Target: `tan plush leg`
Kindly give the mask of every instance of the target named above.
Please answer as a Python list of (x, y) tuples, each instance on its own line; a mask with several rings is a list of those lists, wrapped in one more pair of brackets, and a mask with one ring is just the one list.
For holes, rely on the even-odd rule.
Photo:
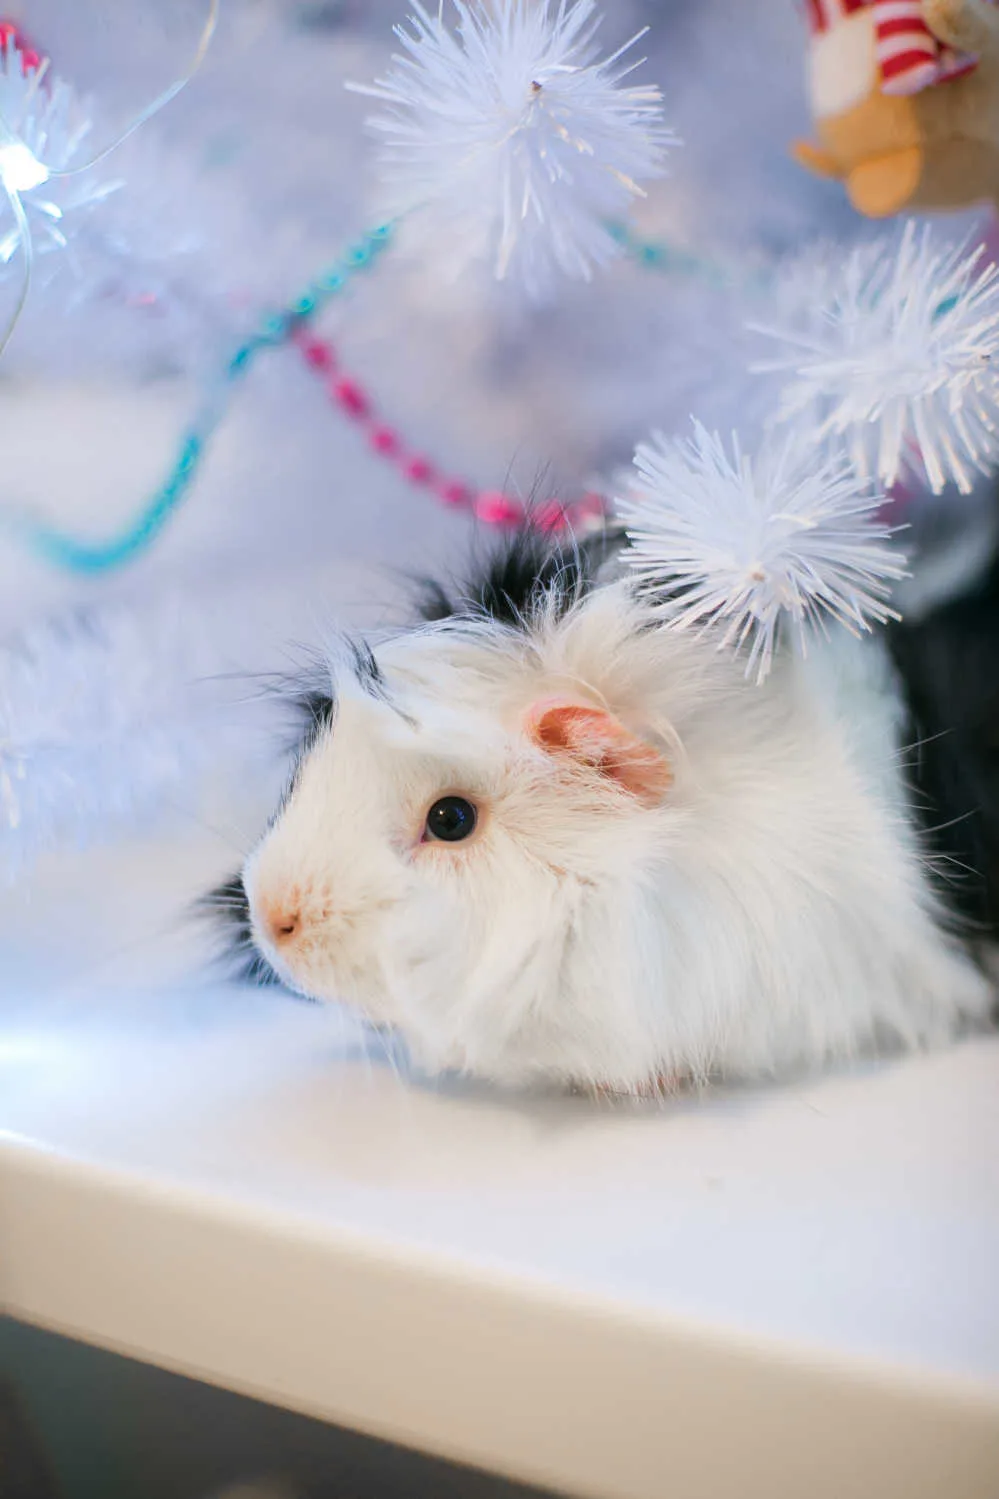
[(908, 204), (919, 186), (924, 164), (924, 153), (922, 148), (914, 146), (866, 161), (848, 174), (846, 181), (850, 200), (859, 211), (869, 217), (876, 218), (888, 217), (898, 212)]
[(797, 141), (792, 144), (791, 155), (798, 163), (815, 174), (825, 178), (842, 178), (844, 174), (836, 159), (827, 152), (805, 141)]

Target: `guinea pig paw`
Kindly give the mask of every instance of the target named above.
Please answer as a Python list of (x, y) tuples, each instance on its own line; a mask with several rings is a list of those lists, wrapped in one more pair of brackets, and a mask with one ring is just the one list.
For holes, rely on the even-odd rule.
[(800, 165), (820, 177), (830, 179), (842, 178), (844, 174), (840, 164), (832, 154), (803, 139), (793, 143), (791, 150), (792, 158)]
[(614, 1100), (662, 1101), (675, 1097), (688, 1086), (690, 1079), (682, 1073), (663, 1071), (640, 1083), (627, 1085), (594, 1083), (574, 1088), (574, 1092), (583, 1092), (594, 1098)]

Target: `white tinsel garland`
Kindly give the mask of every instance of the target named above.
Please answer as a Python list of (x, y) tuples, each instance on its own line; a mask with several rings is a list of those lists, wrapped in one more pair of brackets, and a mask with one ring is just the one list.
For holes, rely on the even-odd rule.
[(388, 216), (413, 214), (433, 256), (450, 265), (489, 261), (499, 278), (517, 275), (531, 293), (541, 289), (554, 271), (584, 279), (621, 250), (606, 222), (625, 213), (645, 180), (661, 175), (664, 151), (675, 139), (661, 124), (661, 95), (654, 86), (621, 86), (637, 64), (621, 62), (636, 38), (609, 57), (600, 58), (595, 42), (597, 0), (451, 0), (457, 27), (445, 24), (443, 3), (435, 16), (415, 2), (410, 30), (395, 28), (406, 55), (396, 55), (391, 70), (371, 86), (350, 85), (389, 106), (369, 122), (382, 138), (380, 161)]
[(748, 643), (747, 674), (762, 680), (768, 674), (783, 620), (793, 626), (803, 649), (811, 631), (830, 618), (857, 634), (891, 617), (890, 584), (905, 575), (904, 558), (887, 544), (891, 533), (876, 517), (881, 497), (859, 480), (845, 452), (817, 450), (808, 430), (766, 438), (754, 458), (742, 452), (736, 436), (730, 454), (721, 439), (695, 421), (692, 439), (670, 441), (659, 435), (638, 447), (631, 493), (616, 506), (628, 528), (631, 564), (638, 574), (664, 590), (662, 611), (678, 629), (723, 623), (722, 645), (740, 647)]
[(811, 427), (817, 443), (833, 437), (845, 442), (859, 471), (890, 487), (907, 473), (923, 476), (936, 494), (950, 481), (968, 494), (976, 474), (991, 474), (999, 464), (999, 268), (984, 262), (984, 246), (936, 246), (929, 227), (920, 230), (910, 221), (898, 241), (880, 239), (860, 246), (845, 255), (834, 249), (790, 268), (776, 290), (774, 312), (758, 330), (782, 345), (782, 353), (754, 367), (790, 375), (779, 402), (779, 419)]
[(0, 875), (12, 873), (47, 849), (67, 843), (89, 844), (166, 813), (178, 803), (189, 805), (200, 778), (227, 755), (244, 770), (254, 757), (217, 680), (221, 651), (209, 643), (206, 617), (193, 618), (189, 604), (177, 598), (140, 613), (120, 607), (77, 614), (27, 630), (0, 654)]

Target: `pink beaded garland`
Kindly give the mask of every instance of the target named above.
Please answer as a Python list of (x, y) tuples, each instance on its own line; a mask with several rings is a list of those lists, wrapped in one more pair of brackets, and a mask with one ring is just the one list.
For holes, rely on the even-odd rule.
[(331, 385), (331, 395), (349, 415), (363, 421), (370, 416), (370, 408), (366, 395), (356, 382), (348, 378), (339, 378)]
[(516, 524), (524, 518), (524, 511), (522, 505), (501, 491), (483, 491), (474, 499), (473, 508), (476, 517), (487, 524), (500, 526)]
[[(482, 524), (502, 528), (516, 527), (527, 518), (527, 507), (518, 499), (501, 490), (479, 490), (463, 481), (442, 475), (431, 461), (419, 453), (411, 451), (398, 430), (378, 419), (372, 398), (357, 380), (340, 372), (336, 353), (330, 342), (301, 329), (292, 336), (309, 370), (326, 380), (331, 401), (364, 430), (371, 449), (394, 466), (413, 487), (429, 488), (442, 505), (472, 513)], [(606, 512), (603, 497), (590, 491), (577, 500), (565, 504), (553, 499), (532, 510), (533, 523), (547, 533), (557, 534), (578, 524), (597, 520)]]
[(432, 465), (424, 458), (416, 456), (406, 459), (403, 465), (404, 476), (413, 484), (422, 485), (431, 484), (435, 478), (435, 472)]

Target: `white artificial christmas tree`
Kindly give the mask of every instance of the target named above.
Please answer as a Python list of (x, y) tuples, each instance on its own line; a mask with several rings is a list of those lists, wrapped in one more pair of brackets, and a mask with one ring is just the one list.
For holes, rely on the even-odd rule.
[[(106, 718), (100, 680), (134, 698), (147, 674), (169, 684), (174, 765), (212, 764), (196, 709), (184, 707), (185, 650), (142, 620), (163, 592), (189, 590), (188, 633), (210, 652), (213, 625), (201, 603), (234, 578), (272, 598), (275, 618), (305, 597), (326, 610), (329, 566), (425, 567), (463, 543), (469, 509), (483, 521), (511, 521), (533, 496), (556, 524), (598, 493), (610, 508), (619, 470), (638, 444), (638, 472), (623, 506), (643, 573), (682, 585), (678, 624), (721, 614), (753, 642), (752, 668), (765, 673), (779, 631), (837, 619), (859, 629), (885, 618), (903, 567), (867, 478), (891, 485), (907, 470), (966, 489), (996, 461), (990, 352), (999, 347), (994, 272), (938, 230), (850, 248), (840, 209), (783, 156), (800, 106), (794, 17), (733, 22), (725, 4), (599, 7), (590, 0), (494, 0), (435, 8), (255, 1), (223, 11), (209, 55), (184, 91), (88, 173), (23, 186), (22, 200), (44, 187), (36, 279), (0, 367), (0, 597), (18, 672), (4, 698), (9, 777), (29, 777), (37, 828), (117, 837), (151, 777), (140, 734), (133, 739), (136, 798), (128, 796), (126, 755), (103, 801), (89, 761), (78, 762), (91, 791), (67, 822), (55, 803), (73, 793), (69, 749), (45, 819), (42, 743), (58, 742), (58, 649), (18, 655), (17, 631), (40, 628), (61, 599), (136, 609), (133, 661), (126, 623), (116, 623), (90, 706), (95, 733)], [(5, 49), (8, 136), (19, 117), (34, 160), (70, 165), (84, 138), (68, 128), (75, 30), (41, 7), (49, 33)], [(102, 83), (87, 105), (102, 151), (113, 141), (110, 100), (124, 64), (111, 23), (102, 28)], [(137, 65), (126, 122), (163, 95), (165, 79), (130, 40)], [(749, 462), (702, 435), (684, 446), (690, 411), (706, 426), (737, 427)], [(187, 14), (175, 69), (183, 77), (210, 8)], [(738, 128), (721, 147), (709, 95), (722, 88)], [(795, 257), (794, 242), (806, 235), (840, 236), (834, 253)], [(87, 736), (87, 699), (77, 694), (63, 740)], [(125, 389), (150, 434), (113, 421)], [(767, 89), (750, 88), (745, 59), (767, 57)], [(718, 77), (694, 82), (691, 58), (710, 58)], [(18, 864), (31, 852), (27, 823), (18, 812)], [(140, 703), (122, 702), (123, 723), (144, 722)], [(387, 213), (396, 220), (376, 243), (365, 237)], [(54, 61), (24, 67), (40, 41)], [(154, 8), (130, 17), (155, 35)], [(63, 213), (57, 193), (73, 193), (79, 214)], [(16, 251), (17, 223), (0, 226)]]

